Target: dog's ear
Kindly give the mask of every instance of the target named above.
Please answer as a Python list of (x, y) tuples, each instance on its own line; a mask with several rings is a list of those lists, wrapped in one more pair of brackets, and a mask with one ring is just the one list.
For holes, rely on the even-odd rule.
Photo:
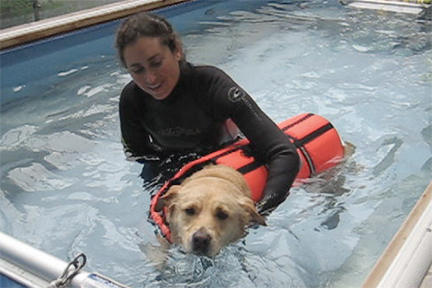
[(165, 206), (168, 206), (168, 204), (177, 194), (181, 186), (177, 185), (174, 185), (169, 188), (169, 189), (163, 196), (159, 198), (158, 202), (156, 203), (155, 210), (156, 212), (160, 212)]
[(265, 226), (267, 226), (266, 222), (263, 216), (262, 216), (258, 213), (254, 204), (252, 203), (244, 203), (243, 206), (246, 211), (250, 216), (250, 222), (252, 222)]

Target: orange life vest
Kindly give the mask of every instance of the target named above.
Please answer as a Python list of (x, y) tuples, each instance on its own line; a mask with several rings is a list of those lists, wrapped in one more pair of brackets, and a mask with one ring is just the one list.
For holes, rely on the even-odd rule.
[[(309, 113), (305, 113), (288, 119), (278, 124), (278, 126), (290, 139), (296, 147), (301, 160), (301, 167), (296, 179), (296, 183), (300, 183), (302, 179), (308, 178), (312, 175), (322, 172), (336, 165), (344, 157), (344, 149), (340, 138), (336, 130), (330, 122), (321, 116)], [(251, 191), (252, 198), (256, 204), (262, 198), (268, 172), (265, 166), (257, 161), (247, 153), (249, 141), (246, 138), (231, 145), (202, 157), (187, 164), (180, 169), (171, 180), (166, 182), (152, 199), (150, 210), (151, 219), (159, 226), (163, 235), (170, 241), (171, 237), (169, 228), (164, 219), (164, 211), (158, 212), (155, 209), (157, 203), (161, 196), (168, 190), (171, 185), (180, 184), (182, 180), (199, 170), (206, 165), (211, 163), (228, 165), (242, 173)]]

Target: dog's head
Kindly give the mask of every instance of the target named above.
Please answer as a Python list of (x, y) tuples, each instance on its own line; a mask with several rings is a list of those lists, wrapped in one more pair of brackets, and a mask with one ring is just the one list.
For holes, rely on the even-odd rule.
[(248, 191), (244, 191), (247, 187), (241, 174), (232, 168), (221, 170), (219, 165), (206, 168), (189, 178), (181, 185), (175, 185), (170, 188), (158, 204), (158, 208), (166, 207), (166, 219), (170, 228), (173, 242), (179, 244), (188, 253), (193, 253), (210, 257), (214, 257), (220, 252), (221, 248), (243, 237), (245, 233), (245, 229), (251, 222), (266, 225), (265, 220), (258, 213)]

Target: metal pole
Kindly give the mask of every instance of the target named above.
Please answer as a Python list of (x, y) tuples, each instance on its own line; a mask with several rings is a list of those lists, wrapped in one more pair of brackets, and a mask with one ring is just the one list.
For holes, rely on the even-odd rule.
[[(0, 231), (0, 273), (6, 275), (20, 283), (30, 283), (29, 287), (47, 287), (36, 284), (43, 282), (51, 283), (48, 287), (57, 287), (57, 280), (64, 280), (60, 276), (65, 275), (65, 272), (70, 272), (71, 263), (67, 263), (51, 255), (16, 239)], [(99, 288), (128, 288), (128, 287), (104, 276), (97, 273), (89, 273), (78, 269), (76, 274), (72, 274), (67, 287), (76, 288), (86, 287)], [(33, 280), (35, 277), (39, 279), (38, 281)], [(32, 277), (27, 277), (30, 273)]]
[(33, 5), (34, 17), (34, 21), (39, 21), (40, 19), (40, 13), (41, 3), (40, 5), (39, 0), (33, 0)]
[[(0, 259), (8, 262), (50, 283), (52, 281), (57, 279), (68, 265), (69, 264), (49, 254), (28, 245), (1, 232), (0, 233)], [(73, 280), (71, 284), (72, 287), (80, 287), (79, 283), (86, 277), (87, 277), (89, 273), (81, 272)]]

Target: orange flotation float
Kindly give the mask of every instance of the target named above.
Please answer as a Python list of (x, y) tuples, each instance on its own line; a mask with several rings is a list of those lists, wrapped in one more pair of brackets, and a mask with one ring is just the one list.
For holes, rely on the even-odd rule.
[[(278, 126), (290, 139), (296, 147), (301, 161), (301, 167), (296, 179), (297, 184), (313, 175), (324, 171), (336, 165), (344, 157), (344, 148), (341, 139), (336, 130), (330, 122), (323, 117), (310, 113), (305, 113), (288, 119), (278, 124)], [(184, 166), (176, 173), (172, 179), (166, 182), (152, 199), (150, 209), (150, 217), (160, 228), (163, 235), (169, 240), (171, 236), (169, 228), (164, 220), (164, 215), (163, 211), (158, 212), (155, 208), (158, 201), (169, 188), (171, 185), (180, 184), (182, 180), (209, 164), (222, 164), (230, 166), (242, 173), (251, 191), (252, 197), (255, 203), (261, 199), (265, 185), (268, 173), (265, 166), (247, 153), (249, 141), (245, 138), (231, 145), (202, 157), (189, 163)]]

